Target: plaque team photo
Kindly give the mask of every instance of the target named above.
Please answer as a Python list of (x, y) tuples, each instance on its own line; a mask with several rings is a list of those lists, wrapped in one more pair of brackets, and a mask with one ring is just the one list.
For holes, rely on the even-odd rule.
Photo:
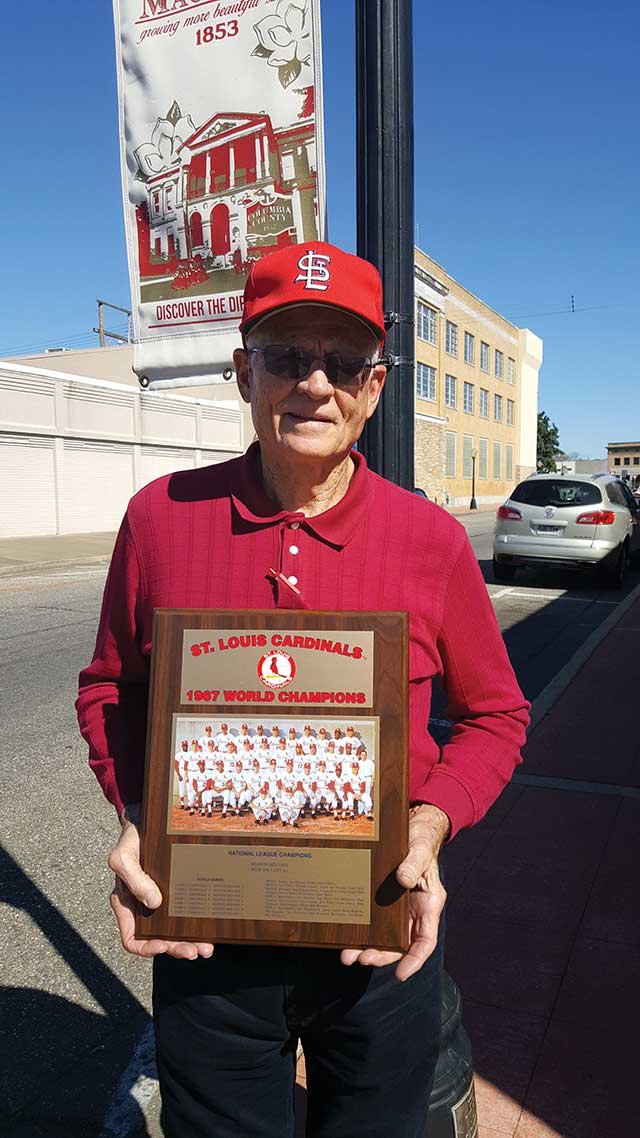
[(245, 831), (261, 827), (276, 834), (290, 828), (308, 836), (375, 838), (375, 811), (377, 720), (358, 718), (354, 724), (327, 717), (308, 723), (290, 717), (269, 725), (253, 720), (176, 716), (174, 749), (169, 800), (168, 832)]

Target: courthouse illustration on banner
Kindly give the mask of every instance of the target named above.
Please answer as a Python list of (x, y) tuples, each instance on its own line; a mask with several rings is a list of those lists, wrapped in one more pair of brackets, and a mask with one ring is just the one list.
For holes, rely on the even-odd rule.
[(221, 381), (239, 340), (238, 330), (244, 285), (253, 263), (266, 254), (294, 243), (324, 238), (325, 198), (319, 0), (114, 0), (118, 62), (122, 172), (135, 335), (134, 370), (156, 387)]

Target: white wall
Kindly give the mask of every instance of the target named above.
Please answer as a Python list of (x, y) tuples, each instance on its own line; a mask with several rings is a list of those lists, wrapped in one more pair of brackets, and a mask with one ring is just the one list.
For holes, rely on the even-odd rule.
[(537, 427), (539, 371), (543, 361), (543, 341), (528, 329), (521, 329), (519, 335), (520, 375), (521, 379), (520, 398), (520, 471), (522, 476), (525, 469), (529, 473), (536, 471), (537, 445)]
[(206, 465), (242, 454), (251, 439), (245, 439), (245, 417), (239, 409), (185, 396), (145, 392), (118, 384), (0, 361), (0, 537), (111, 531), (117, 527), (131, 495), (152, 479), (175, 470)]

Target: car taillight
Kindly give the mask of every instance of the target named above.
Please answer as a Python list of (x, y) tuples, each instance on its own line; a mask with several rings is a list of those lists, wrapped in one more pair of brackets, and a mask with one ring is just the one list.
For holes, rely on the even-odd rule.
[(503, 505), (497, 510), (497, 518), (505, 520), (522, 520), (522, 516), (521, 512), (511, 506)]
[(576, 520), (576, 524), (591, 525), (611, 525), (615, 523), (616, 517), (613, 511), (599, 510), (580, 514)]

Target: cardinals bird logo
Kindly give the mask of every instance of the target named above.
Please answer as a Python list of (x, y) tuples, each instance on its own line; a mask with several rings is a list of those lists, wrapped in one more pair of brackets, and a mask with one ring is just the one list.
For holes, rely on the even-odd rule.
[(282, 650), (274, 650), (260, 657), (257, 669), (258, 678), (266, 687), (278, 689), (290, 684), (296, 675), (296, 667), (293, 658), (286, 652)]

